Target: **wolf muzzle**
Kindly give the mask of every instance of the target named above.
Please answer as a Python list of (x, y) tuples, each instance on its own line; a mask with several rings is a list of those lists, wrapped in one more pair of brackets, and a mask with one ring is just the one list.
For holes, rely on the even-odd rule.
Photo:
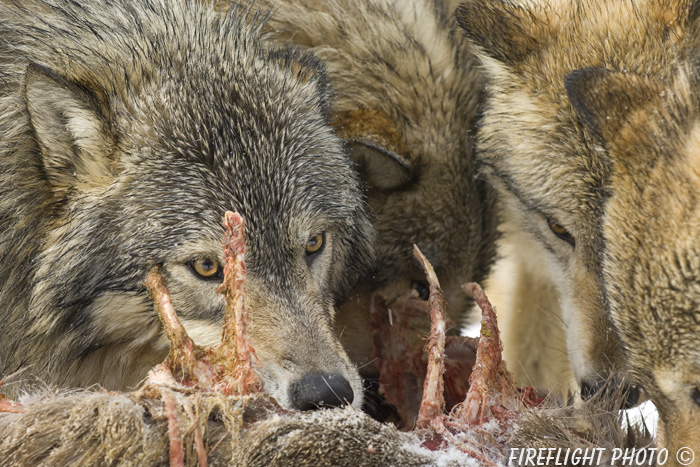
[(303, 411), (314, 410), (322, 408), (330, 408), (339, 407), (352, 404), (354, 397), (354, 392), (348, 380), (343, 376), (339, 374), (317, 373), (311, 373), (306, 375), (291, 385), (289, 394), (292, 405), (297, 409)]
[(618, 399), (620, 402), (620, 409), (625, 410), (633, 407), (641, 402), (642, 394), (638, 387), (623, 381), (606, 380), (592, 381), (585, 380), (581, 382), (581, 395), (583, 399), (590, 399), (595, 396)]

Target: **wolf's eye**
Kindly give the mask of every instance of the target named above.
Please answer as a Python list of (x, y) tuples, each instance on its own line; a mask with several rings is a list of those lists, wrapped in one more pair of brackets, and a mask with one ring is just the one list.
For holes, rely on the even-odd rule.
[(571, 245), (571, 246), (575, 246), (575, 240), (573, 236), (562, 226), (558, 223), (549, 219), (547, 219), (548, 224), (551, 231), (559, 238), (565, 241)]
[(306, 252), (307, 256), (312, 255), (319, 253), (322, 249), (324, 245), (325, 241), (325, 233), (321, 233), (310, 238), (309, 239), (306, 244)]
[(691, 396), (693, 400), (696, 404), (700, 406), (700, 387), (695, 387), (691, 394)]
[(222, 275), (222, 269), (217, 260), (211, 258), (203, 257), (194, 260), (190, 262), (190, 268), (199, 278), (206, 279), (219, 279)]
[(426, 283), (419, 281), (413, 281), (411, 284), (411, 288), (417, 292), (418, 296), (421, 300), (427, 301), (430, 296), (430, 291), (429, 287)]

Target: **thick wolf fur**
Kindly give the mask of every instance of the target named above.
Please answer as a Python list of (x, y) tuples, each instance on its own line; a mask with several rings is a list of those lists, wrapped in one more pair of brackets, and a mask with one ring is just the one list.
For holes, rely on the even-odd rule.
[[(468, 130), (473, 126), (483, 87), (482, 78), (450, 10), (443, 1), (429, 0), (404, 1), (398, 0), (270, 0), (254, 2), (258, 8), (270, 10), (266, 37), (283, 44), (291, 43), (313, 51), (327, 65), (329, 82), (334, 94), (333, 109), (339, 133), (345, 138), (367, 188), (368, 203), (374, 214), (373, 223), (377, 231), (377, 267), (373, 274), (343, 306), (338, 315), (337, 330), (346, 349), (365, 375), (373, 374), (369, 303), (372, 292), (380, 292), (388, 302), (415, 290), (427, 297), (424, 272), (413, 256), (412, 245), (416, 243), (435, 268), (448, 302), (448, 311), (456, 325), (464, 323), (470, 305), (459, 288), (465, 281), (483, 281), (494, 258), (497, 220), (493, 213), (494, 197), (489, 187), (476, 177), (472, 135)], [(422, 338), (428, 331), (429, 323), (418, 333)]]
[(596, 68), (585, 69), (572, 73), (567, 80), (567, 90), (592, 136), (592, 144), (601, 143), (612, 166), (610, 181), (611, 188), (601, 226), (607, 244), (601, 259), (604, 282), (611, 285), (606, 292), (610, 313), (620, 336), (631, 378), (645, 390), (659, 410), (659, 443), (673, 454), (684, 448), (700, 448), (700, 235), (700, 80), (697, 70), (682, 66), (669, 84), (648, 77)]
[[(190, 265), (197, 257), (222, 262), (223, 213), (237, 209), (247, 220), (247, 294), (252, 313), (248, 329), (261, 364), (258, 369), (266, 389), (284, 406), (290, 406), (290, 386), (309, 373), (339, 374), (352, 385), (355, 406), (361, 404), (362, 383), (332, 329), (334, 308), (371, 262), (372, 232), (354, 171), (329, 123), (327, 86), (323, 68), (315, 58), (296, 49), (263, 47), (259, 39), (260, 27), (234, 13), (225, 15), (187, 0), (85, 1), (32, 0), (0, 3), (0, 267), (0, 373), (7, 375), (22, 369), (46, 383), (64, 386), (85, 386), (96, 383), (112, 389), (134, 388), (152, 366), (165, 358), (169, 345), (142, 282), (152, 265), (161, 263), (176, 310), (196, 343), (207, 346), (220, 341), (224, 303), (216, 291), (219, 281), (196, 277)], [(316, 255), (306, 255), (307, 240), (325, 232), (325, 245)]]
[[(561, 295), (561, 305), (551, 295), (544, 306), (523, 293), (512, 307), (514, 319), (508, 326), (527, 325), (504, 335), (509, 360), (529, 355), (522, 375), (539, 374), (535, 365), (547, 367), (561, 360), (561, 355), (546, 354), (558, 335), (543, 341), (541, 333), (530, 332), (532, 328), (561, 318), (560, 328), (566, 336), (568, 356), (577, 382), (590, 392), (611, 375), (620, 379), (626, 370), (618, 336), (610, 318), (612, 289), (628, 287), (628, 283), (609, 283), (606, 277), (606, 252), (623, 238), (611, 236), (604, 224), (616, 186), (610, 159), (585, 137), (581, 116), (567, 95), (564, 82), (573, 70), (592, 66), (653, 77), (662, 82), (668, 79), (675, 64), (696, 47), (696, 5), (689, 1), (580, 0), (568, 2), (510, 2), (475, 0), (463, 3), (457, 10), (457, 18), (474, 44), (489, 79), (487, 104), (479, 136), (479, 155), (490, 178), (499, 189), (507, 217), (525, 241), (512, 249), (533, 257), (532, 244), (541, 252), (538, 267), (544, 276), (526, 279), (545, 286), (553, 281)], [(640, 265), (647, 265), (651, 258), (639, 257)], [(639, 290), (647, 298), (657, 292)], [(517, 361), (510, 361), (510, 368), (518, 369)], [(651, 240), (659, 232), (647, 232)], [(684, 296), (688, 288), (676, 296)], [(549, 381), (533, 381), (545, 385)]]
[[(610, 237), (603, 222), (615, 187), (610, 160), (585, 138), (580, 116), (567, 96), (564, 84), (566, 76), (576, 69), (593, 66), (667, 79), (676, 61), (694, 47), (696, 6), (686, 1), (581, 0), (569, 2), (525, 2), (521, 4), (481, 0), (462, 3), (457, 10), (457, 18), (473, 42), (489, 78), (489, 95), (479, 136), (479, 155), (491, 180), (498, 186), (507, 216), (528, 241), (514, 248), (528, 255), (533, 243), (542, 251), (540, 268), (549, 272), (561, 295), (561, 327), (565, 330), (568, 354), (576, 381), (588, 388), (595, 387), (609, 376), (624, 372), (624, 361), (617, 334), (610, 320), (610, 293), (612, 288), (627, 285), (608, 283), (605, 278), (605, 260), (603, 254), (619, 237)], [(553, 341), (534, 341), (541, 334), (528, 332), (528, 327), (504, 336), (510, 349), (509, 358), (540, 352), (539, 359), (528, 359), (545, 366), (562, 356), (546, 354)], [(553, 299), (543, 308), (524, 293), (512, 310), (534, 326), (557, 319), (551, 308), (558, 305)], [(558, 238), (548, 224), (565, 228)], [(528, 278), (536, 283), (546, 284), (548, 279)], [(511, 362), (510, 368), (518, 368), (517, 362)]]

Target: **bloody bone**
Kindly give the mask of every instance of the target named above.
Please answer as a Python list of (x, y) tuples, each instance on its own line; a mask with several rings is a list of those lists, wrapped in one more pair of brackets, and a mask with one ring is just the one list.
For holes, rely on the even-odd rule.
[(243, 395), (262, 391), (262, 385), (257, 374), (254, 369), (254, 362), (260, 364), (246, 331), (248, 309), (245, 300), (245, 289), (246, 267), (244, 262), (245, 248), (245, 221), (240, 214), (227, 211), (225, 215), (224, 225), (226, 229), (226, 234), (224, 242), (224, 254), (227, 262), (224, 269), (224, 282), (216, 291), (224, 295), (226, 302), (226, 313), (224, 319), (224, 328), (222, 338), (222, 350), (219, 357), (226, 363), (234, 363), (230, 370), (233, 377), (232, 388), (235, 394)]
[[(494, 310), (483, 291), (475, 282), (463, 285), (463, 291), (476, 302), (482, 311), (482, 326), (476, 355), (469, 381), (469, 390), (463, 403), (457, 405), (451, 414), (444, 414), (445, 363), (446, 359), (444, 299), (433, 270), (421, 254), (415, 252), (425, 269), (430, 287), (431, 325), (431, 335), (426, 348), (429, 355), (423, 394), (416, 428), (423, 431), (424, 447), (439, 449), (448, 445), (454, 446), (483, 465), (496, 465), (482, 449), (483, 442), (477, 441), (484, 436), (489, 437), (491, 445), (506, 449), (509, 430), (515, 420), (520, 418), (526, 408), (538, 405), (542, 400), (532, 396), (534, 392), (530, 387), (520, 391), (516, 389), (513, 378), (502, 359), (502, 349)], [(499, 431), (486, 432), (481, 429), (485, 418), (499, 422)]]
[[(469, 283), (462, 286), (463, 291), (476, 302), (482, 311), (481, 331), (476, 356), (469, 380), (469, 388), (464, 402), (455, 406), (454, 415), (444, 421), (453, 426), (461, 426), (463, 430), (468, 425), (477, 424), (481, 427), (486, 417), (508, 422), (517, 417), (519, 412), (528, 407), (539, 405), (543, 400), (535, 396), (532, 388), (517, 389), (511, 374), (502, 358), (502, 349), (495, 312), (484, 292), (477, 283)], [(430, 353), (422, 403), (421, 404), (418, 428), (425, 428), (430, 426), (441, 431), (440, 420), (444, 412), (436, 409), (444, 403), (443, 395), (438, 389), (444, 386), (443, 378), (445, 357), (444, 338), (440, 338), (439, 333), (444, 331), (444, 311), (441, 307), (439, 285), (436, 278), (429, 271), (429, 265), (424, 265), (431, 289), (431, 316), (432, 320), (431, 337), (427, 347)], [(437, 293), (433, 302), (434, 289)]]
[(260, 392), (262, 387), (254, 368), (254, 363), (257, 359), (245, 331), (245, 324), (248, 312), (244, 297), (245, 266), (244, 262), (245, 244), (245, 222), (241, 215), (228, 211), (225, 216), (226, 235), (224, 241), (224, 252), (227, 262), (224, 271), (224, 280), (218, 291), (224, 295), (226, 302), (226, 310), (221, 344), (204, 348), (195, 344), (187, 334), (177, 317), (159, 266), (155, 266), (148, 274), (146, 285), (154, 300), (154, 307), (163, 323), (166, 334), (171, 342), (170, 352), (165, 362), (154, 369), (149, 376), (149, 381), (161, 384), (170, 379), (163, 371), (167, 369), (177, 382), (186, 386), (220, 392), (225, 395), (244, 395)]
[[(387, 403), (394, 407), (400, 418), (399, 427), (409, 429), (415, 426), (422, 400), (421, 394), (433, 394), (425, 402), (419, 426), (424, 426), (433, 414), (448, 412), (465, 398), (468, 387), (468, 380), (475, 358), (477, 339), (463, 336), (446, 336), (445, 332), (451, 325), (445, 311), (445, 300), (436, 275), (428, 261), (416, 247), (414, 254), (422, 264), (428, 278), (431, 297), (428, 302), (419, 299), (413, 291), (387, 303), (384, 298), (377, 294), (372, 297), (371, 308), (374, 354), (380, 373), (379, 379), (380, 391)], [(428, 326), (432, 327), (428, 343), (424, 344), (425, 338), (422, 332)], [(428, 365), (430, 358), (435, 364)]]
[[(418, 430), (424, 430), (425, 441), (424, 446), (434, 449), (440, 449), (445, 443), (452, 444), (469, 456), (478, 460), (484, 465), (496, 465), (468, 443), (459, 439), (456, 435), (472, 430), (469, 424), (464, 424), (459, 416), (453, 417), (444, 413), (445, 333), (446, 329), (445, 318), (445, 300), (432, 266), (414, 245), (414, 252), (424, 268), (430, 288), (431, 326), (430, 338), (426, 347), (429, 355), (423, 394), (416, 426)], [(484, 352), (485, 348), (480, 339), (476, 360), (479, 364), (479, 354)], [(475, 388), (471, 386), (474, 372), (472, 371), (467, 401)], [(482, 339), (484, 337), (482, 323)]]
[(160, 266), (156, 265), (151, 269), (146, 279), (145, 284), (154, 301), (154, 308), (163, 324), (166, 335), (171, 343), (170, 350), (166, 362), (156, 367), (152, 372), (162, 370), (164, 364), (175, 379), (186, 385), (191, 386), (195, 374), (200, 375), (207, 369), (202, 364), (202, 359), (205, 358), (206, 351), (194, 343), (178, 319), (163, 277)]
[(163, 392), (163, 399), (165, 403), (168, 421), (169, 451), (169, 457), (170, 467), (179, 467), (184, 466), (184, 455), (177, 420), (177, 411), (176, 402), (174, 396), (167, 392)]
[[(170, 388), (178, 384), (197, 389), (218, 392), (224, 395), (237, 395), (242, 396), (262, 391), (262, 386), (254, 368), (254, 361), (259, 363), (246, 332), (247, 308), (245, 301), (245, 283), (246, 270), (244, 262), (245, 246), (245, 221), (241, 215), (228, 211), (223, 222), (226, 231), (223, 246), (226, 263), (223, 282), (217, 291), (225, 296), (226, 310), (221, 344), (209, 347), (200, 347), (193, 342), (178, 319), (159, 266), (154, 266), (148, 275), (145, 284), (153, 297), (155, 309), (162, 322), (171, 345), (167, 360), (152, 370), (142, 391), (156, 392), (164, 400), (168, 421), (168, 435), (170, 443), (170, 466), (185, 465), (177, 418), (178, 405), (182, 405), (186, 413), (194, 420), (188, 401), (179, 402)], [(205, 448), (195, 423), (195, 444), (200, 466), (205, 466), (207, 462)]]
[(470, 388), (464, 403), (456, 409), (455, 414), (457, 418), (469, 423), (473, 423), (478, 419), (482, 424), (488, 403), (513, 410), (522, 409), (522, 402), (518, 396), (513, 378), (502, 358), (502, 345), (500, 339), (495, 312), (484, 292), (478, 284), (474, 283), (463, 284), (462, 290), (475, 301), (482, 311), (481, 332), (476, 361), (470, 377)]
[(423, 395), (416, 424), (417, 428), (424, 428), (430, 425), (431, 421), (443, 414), (445, 405), (444, 396), (445, 348), (446, 331), (445, 312), (446, 302), (434, 270), (428, 261), (415, 244), (414, 253), (420, 262), (426, 274), (430, 289), (429, 302), (430, 306), (431, 326), (430, 338), (426, 346), (428, 353), (428, 367), (423, 389)]

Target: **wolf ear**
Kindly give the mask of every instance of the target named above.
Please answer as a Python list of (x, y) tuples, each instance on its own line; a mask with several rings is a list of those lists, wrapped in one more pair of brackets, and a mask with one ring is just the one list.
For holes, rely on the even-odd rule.
[(89, 91), (47, 68), (33, 63), (27, 67), (25, 78), (25, 98), (30, 120), (41, 151), (43, 164), (47, 179), (55, 190), (64, 190), (79, 184), (94, 183), (110, 175), (107, 155), (109, 146), (105, 130), (105, 123), (99, 108), (97, 98)]
[(659, 107), (662, 103), (662, 97), (663, 87), (642, 76), (598, 68), (586, 68), (573, 71), (568, 75), (565, 81), (566, 90), (571, 102), (585, 124), (605, 142), (612, 142), (618, 137), (620, 132), (631, 120), (636, 112), (651, 106)]
[(411, 163), (402, 157), (370, 142), (361, 140), (351, 140), (347, 144), (350, 157), (359, 167), (360, 174), (364, 181), (371, 187), (387, 191), (398, 189), (406, 185), (414, 179), (414, 171)]
[(472, 42), (481, 47), (485, 53), (498, 60), (510, 65), (518, 63), (532, 53), (540, 49), (550, 32), (550, 27), (525, 5), (518, 5), (505, 0), (468, 0), (457, 7), (455, 14), (458, 22)]

